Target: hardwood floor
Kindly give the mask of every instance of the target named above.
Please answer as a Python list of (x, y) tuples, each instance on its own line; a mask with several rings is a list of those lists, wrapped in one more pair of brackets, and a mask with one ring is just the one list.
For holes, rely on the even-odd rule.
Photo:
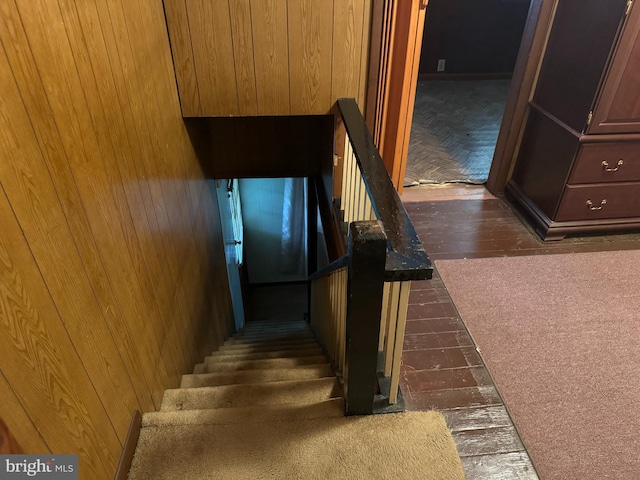
[[(444, 414), (456, 440), (468, 479), (534, 479), (538, 477), (497, 390), (436, 271), (433, 280), (413, 283), (412, 287), (405, 338), (401, 381), (407, 408), (411, 410), (439, 410)], [(483, 187), (467, 186), (415, 187), (406, 189), (402, 200), (431, 260), (635, 249), (640, 247), (640, 233), (631, 233), (618, 235), (578, 237), (545, 244), (521, 219), (520, 214), (507, 201), (492, 196)]]

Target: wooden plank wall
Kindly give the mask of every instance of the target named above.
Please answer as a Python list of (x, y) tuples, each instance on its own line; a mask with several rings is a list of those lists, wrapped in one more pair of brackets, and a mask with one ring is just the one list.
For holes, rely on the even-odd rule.
[(161, 0), (5, 0), (0, 3), (0, 304), (0, 415), (13, 441), (26, 453), (79, 453), (81, 479), (112, 479), (133, 410), (152, 411), (159, 407), (164, 389), (178, 386), (180, 376), (222, 341), (233, 322), (216, 197), (205, 177), (181, 114)]
[(211, 145), (211, 176), (215, 178), (254, 177), (301, 177), (319, 175), (324, 171), (332, 169), (333, 117), (328, 115), (306, 115), (308, 116), (211, 118), (207, 120)]
[(164, 0), (184, 116), (243, 116), (328, 114), (337, 98), (353, 96), (364, 111), (369, 52), (372, 0)]

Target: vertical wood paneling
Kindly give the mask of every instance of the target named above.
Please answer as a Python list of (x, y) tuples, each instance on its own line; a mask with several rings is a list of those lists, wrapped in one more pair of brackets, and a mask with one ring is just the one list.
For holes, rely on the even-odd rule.
[(170, 36), (176, 78), (180, 92), (182, 112), (184, 116), (197, 116), (201, 114), (200, 102), (191, 35), (188, 26), (188, 16), (185, 0), (164, 0), (167, 26)]
[(74, 179), (86, 210), (92, 232), (109, 276), (119, 280), (112, 282), (112, 286), (129, 311), (134, 311), (139, 318), (148, 317), (150, 321), (137, 325), (140, 330), (133, 337), (143, 339), (147, 357), (158, 359), (157, 365), (151, 366), (144, 362), (146, 379), (150, 385), (155, 402), (158, 406), (164, 391), (163, 385), (168, 384), (170, 377), (159, 347), (160, 333), (155, 328), (154, 307), (150, 299), (150, 292), (143, 290), (140, 282), (145, 280), (141, 257), (120, 195), (112, 191), (112, 172), (105, 163), (104, 155), (93, 126), (88, 103), (97, 100), (92, 96), (84, 95), (82, 83), (72, 53), (68, 38), (56, 4), (41, 5), (33, 2), (19, 4), (20, 15), (43, 83), (49, 86), (47, 97)]
[(233, 50), (234, 56), (239, 108), (239, 113), (244, 116), (257, 115), (258, 111), (254, 59), (252, 31), (252, 21), (251, 4), (250, 0), (230, 0), (229, 3), (233, 43)]
[[(4, 127), (0, 132), (0, 142), (4, 147), (4, 161), (0, 163), (0, 179), (11, 202), (15, 213), (20, 218), (23, 231), (59, 311), (65, 322), (68, 333), (77, 345), (77, 349), (96, 389), (100, 395), (119, 436), (120, 441), (124, 441), (128, 427), (130, 411), (139, 408), (129, 377), (97, 303), (62, 210), (57, 200), (57, 196), (32, 131), (29, 119), (21, 101), (19, 92), (12, 77), (5, 75), (0, 78), (0, 124)], [(8, 71), (9, 67), (3, 52), (0, 58), (0, 69)], [(50, 249), (50, 243), (58, 245), (60, 249)], [(43, 208), (47, 208), (47, 215), (42, 215)]]
[(363, 27), (365, 0), (343, 0), (334, 3), (333, 36), (333, 47), (332, 78), (331, 83), (332, 87), (331, 98), (335, 99), (350, 96), (359, 96), (360, 75), (360, 69), (363, 41)]
[(202, 113), (209, 116), (224, 115), (239, 115), (238, 98), (233, 52), (233, 44), (228, 0), (187, 0), (188, 19), (194, 54)]
[[(99, 87), (96, 78), (109, 79), (110, 75), (104, 43), (93, 41), (97, 37), (89, 31), (82, 37), (82, 27), (72, 5), (69, 0), (59, 0), (71, 47), (86, 97), (95, 132), (102, 151), (108, 154), (103, 156), (107, 174), (118, 205), (119, 216), (131, 251), (137, 258), (136, 265), (144, 292), (155, 292), (153, 288), (145, 288), (143, 282), (151, 283), (151, 277), (167, 278), (152, 269), (158, 265), (157, 255), (143, 255), (143, 251), (153, 251), (155, 247), (147, 234), (148, 226), (144, 211), (130, 206), (140, 204), (137, 188), (125, 188), (128, 179), (133, 178), (128, 162), (115, 161), (115, 159), (130, 157), (125, 146), (126, 142), (109, 142), (116, 127), (120, 128), (122, 137), (126, 136), (125, 130), (121, 129), (123, 123), (116, 103), (110, 100), (118, 95), (111, 81)], [(170, 291), (162, 295), (148, 295), (148, 301), (152, 306), (150, 310), (151, 318), (155, 320), (154, 329), (159, 345), (165, 344), (174, 349), (171, 355), (163, 354), (163, 359), (172, 381), (176, 381), (179, 371), (173, 367), (182, 354), (176, 352), (178, 345), (164, 341), (171, 336), (171, 327), (162, 324), (163, 314), (168, 308), (162, 309), (162, 301), (168, 302)], [(87, 9), (85, 5), (84, 15), (96, 23), (98, 19), (95, 10)], [(148, 68), (149, 74), (156, 78), (158, 72)], [(82, 58), (87, 58), (90, 62), (83, 62)], [(151, 309), (155, 307), (159, 309), (157, 313)]]
[(368, 88), (370, 52), (372, 44), (372, 38), (373, 6), (373, 0), (364, 0), (362, 31), (362, 44), (360, 61), (359, 90), (356, 99), (361, 111), (366, 115), (366, 101)]
[[(16, 397), (3, 374), (0, 371), (0, 398), (2, 398), (2, 417), (0, 424), (4, 423), (8, 435), (10, 435), (15, 443), (7, 453), (39, 452), (45, 454), (51, 452), (37, 430), (24, 408)], [(0, 446), (0, 452), (4, 448)], [(17, 441), (18, 437), (20, 440), (19, 444)], [(18, 448), (21, 452), (15, 451)]]
[(0, 454), (4, 455), (9, 454), (20, 454), (24, 453), (22, 449), (17, 442), (9, 430), (6, 424), (5, 424), (0, 417)]
[(127, 333), (127, 325), (123, 322), (119, 304), (116, 300), (92, 235), (88, 227), (88, 220), (80, 198), (55, 124), (49, 109), (44, 87), (38, 82), (39, 75), (29, 49), (14, 2), (4, 2), (0, 4), (2, 9), (0, 35), (3, 44), (12, 47), (6, 51), (11, 64), (13, 74), (20, 88), (20, 93), (30, 115), (31, 122), (65, 213), (66, 218), (73, 233), (79, 251), (84, 260), (86, 269), (108, 325), (131, 377), (140, 404), (144, 410), (151, 406), (151, 398), (140, 365), (135, 359), (134, 343)]
[[(166, 11), (184, 116), (276, 115), (299, 115), (328, 114), (337, 98), (354, 97), (363, 110), (367, 84), (372, 8), (372, 0), (189, 0), (166, 0)], [(197, 91), (190, 85), (192, 71), (196, 75)]]
[(252, 24), (258, 111), (258, 115), (290, 115), (289, 82), (289, 41), (287, 18), (287, 3), (280, 0), (251, 1)]
[(0, 396), (3, 406), (3, 420), (25, 453), (79, 452), (83, 478), (112, 478), (132, 409), (151, 410), (159, 406), (164, 389), (178, 385), (179, 377), (227, 336), (233, 321), (218, 214), (196, 153), (199, 136), (186, 128), (182, 118), (161, 0), (97, 0), (91, 3), (74, 0), (0, 1), (0, 172)]
[(331, 108), (331, 81), (333, 18), (333, 0), (320, 3), (312, 0), (288, 0), (289, 61), (291, 114), (315, 114), (326, 113)]
[[(0, 224), (4, 227), (0, 241), (0, 327), (3, 333), (0, 337), (3, 374), (49, 446), (52, 450), (78, 453), (82, 467), (90, 478), (105, 478), (117, 460), (121, 446), (98, 397), (68, 336), (63, 323), (45, 285), (4, 192), (0, 192)], [(62, 422), (52, 422), (51, 418), (59, 418)]]

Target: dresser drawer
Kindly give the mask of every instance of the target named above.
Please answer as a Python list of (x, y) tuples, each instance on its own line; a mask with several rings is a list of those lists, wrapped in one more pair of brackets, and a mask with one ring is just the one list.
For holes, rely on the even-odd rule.
[(624, 182), (631, 182), (640, 181), (640, 142), (609, 142), (605, 143), (582, 144), (569, 179), (569, 184)]
[(558, 221), (571, 221), (618, 218), (640, 217), (640, 182), (622, 183), (607, 185), (592, 185), (566, 186), (555, 220)]

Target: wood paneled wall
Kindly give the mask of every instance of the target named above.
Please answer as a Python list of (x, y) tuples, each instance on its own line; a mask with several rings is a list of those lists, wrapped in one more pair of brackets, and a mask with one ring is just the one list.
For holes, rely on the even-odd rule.
[(5, 0), (0, 3), (0, 325), (0, 415), (18, 445), (27, 453), (79, 453), (81, 479), (112, 479), (133, 410), (150, 411), (159, 407), (164, 389), (178, 386), (180, 377), (221, 341), (231, 327), (232, 317), (216, 197), (205, 177), (181, 115), (161, 0)]
[(184, 116), (240, 116), (328, 114), (336, 99), (343, 97), (355, 97), (363, 110), (368, 72), (369, 41), (371, 22), (371, 0), (165, 0), (166, 15)]
[[(486, 76), (509, 75), (514, 69), (531, 0), (484, 0), (480, 2), (476, 0), (430, 0), (427, 9), (419, 73), (426, 78), (444, 78), (448, 75)], [(437, 72), (438, 59), (445, 59), (445, 72)]]
[(268, 177), (301, 177), (318, 175), (327, 170), (331, 171), (333, 162), (332, 152), (333, 140), (333, 117), (326, 115), (308, 116), (212, 118), (207, 120), (211, 145), (210, 159), (211, 177), (216, 178)]

